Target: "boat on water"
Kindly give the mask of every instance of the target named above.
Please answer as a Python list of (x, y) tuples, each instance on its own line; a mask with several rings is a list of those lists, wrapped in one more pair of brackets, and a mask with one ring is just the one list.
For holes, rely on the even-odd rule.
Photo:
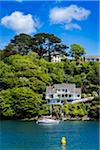
[(60, 120), (54, 119), (53, 120), (52, 111), (52, 105), (50, 105), (50, 116), (45, 116), (42, 118), (37, 120), (36, 123), (37, 124), (42, 124), (46, 125), (47, 124), (48, 125), (59, 124)]
[(44, 119), (40, 119), (36, 121), (36, 124), (59, 124), (60, 120), (57, 120), (45, 118)]

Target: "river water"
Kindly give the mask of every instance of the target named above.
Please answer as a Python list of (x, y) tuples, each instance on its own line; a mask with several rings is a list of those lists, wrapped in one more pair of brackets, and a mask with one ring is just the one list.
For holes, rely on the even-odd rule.
[[(0, 121), (0, 150), (99, 150), (99, 122), (97, 121), (69, 121), (61, 122), (60, 124), (56, 125), (38, 125), (34, 123), (36, 122), (30, 121), (10, 121), (6, 120), (8, 121)], [(62, 146), (61, 143), (61, 137), (64, 136), (65, 136), (67, 140), (67, 142), (66, 146)]]

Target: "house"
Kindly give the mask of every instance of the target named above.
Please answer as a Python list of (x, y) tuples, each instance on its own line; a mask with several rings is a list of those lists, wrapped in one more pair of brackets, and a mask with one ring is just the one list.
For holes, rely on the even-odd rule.
[(60, 54), (56, 52), (56, 53), (51, 55), (51, 62), (60, 62), (67, 58), (64, 54)]
[[(60, 62), (65, 59), (68, 58), (63, 54), (58, 53), (60, 52), (52, 52), (51, 55), (51, 62)], [(47, 61), (49, 56), (48, 54), (44, 54), (43, 56)]]
[(66, 101), (68, 103), (72, 102), (73, 101), (81, 99), (81, 88), (77, 88), (76, 89), (75, 84), (68, 84), (65, 83), (61, 84), (55, 84), (52, 86), (48, 86), (46, 89), (46, 100), (48, 104), (62, 104)]
[(92, 62), (95, 61), (93, 62), (100, 61), (100, 56), (86, 56), (83, 58), (83, 61), (85, 61), (91, 62), (92, 60)]

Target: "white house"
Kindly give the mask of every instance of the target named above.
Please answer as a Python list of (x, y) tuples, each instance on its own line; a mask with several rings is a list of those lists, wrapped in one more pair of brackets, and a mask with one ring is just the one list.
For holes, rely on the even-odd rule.
[(65, 59), (67, 58), (64, 54), (60, 54), (57, 52), (55, 52), (55, 53), (51, 55), (51, 62), (60, 62)]
[(84, 58), (83, 56), (83, 61), (85, 61), (92, 62), (90, 61), (94, 62), (92, 61), (96, 62), (100, 61), (100, 56), (85, 56)]
[(52, 86), (48, 86), (46, 89), (46, 99), (48, 104), (62, 104), (66, 101), (68, 103), (72, 102), (73, 101), (81, 99), (81, 88), (77, 88), (76, 89), (75, 84), (68, 84), (65, 83), (61, 84), (55, 84)]
[[(52, 52), (51, 55), (51, 62), (60, 62), (65, 59), (68, 58), (63, 54), (58, 53), (60, 52)], [(47, 53), (48, 54), (44, 54), (43, 57), (48, 60), (49, 54)]]

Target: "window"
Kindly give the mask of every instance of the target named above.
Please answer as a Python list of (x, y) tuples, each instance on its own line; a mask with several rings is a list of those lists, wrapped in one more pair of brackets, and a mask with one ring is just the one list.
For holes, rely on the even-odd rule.
[(98, 61), (99, 61), (99, 59), (95, 59)]
[(65, 98), (66, 97), (69, 95), (65, 94)]
[(60, 91), (60, 89), (57, 90)]
[(91, 61), (89, 60), (91, 59), (87, 58), (88, 61)]
[(71, 99), (69, 100), (66, 101), (68, 102), (72, 102), (74, 100)]
[(50, 103), (50, 100), (48, 100), (48, 103)]
[(80, 97), (79, 93), (77, 96), (78, 97)]
[(57, 96), (60, 98), (60, 95)]
[(69, 96), (70, 97), (72, 97), (71, 93)]
[(62, 97), (64, 97), (64, 94), (62, 94)]
[(66, 89), (62, 89), (63, 93), (65, 90)]
[(52, 94), (48, 96), (51, 98), (53, 98), (53, 94)]
[(64, 91), (67, 92), (67, 89)]
[(58, 104), (60, 101), (61, 100), (57, 100)]

